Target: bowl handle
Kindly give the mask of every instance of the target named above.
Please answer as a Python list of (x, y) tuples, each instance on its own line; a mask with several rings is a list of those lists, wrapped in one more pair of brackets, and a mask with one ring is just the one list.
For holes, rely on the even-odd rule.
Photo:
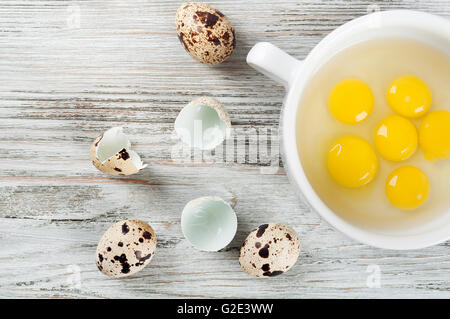
[(296, 59), (291, 56), (272, 44), (267, 42), (259, 42), (251, 49), (247, 56), (247, 63), (253, 68), (279, 83), (283, 85), (288, 90), (295, 80), (295, 76), (302, 63), (302, 61)]

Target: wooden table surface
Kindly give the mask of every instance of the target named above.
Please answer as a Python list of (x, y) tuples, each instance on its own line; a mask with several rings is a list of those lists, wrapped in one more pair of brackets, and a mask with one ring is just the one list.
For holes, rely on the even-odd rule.
[[(301, 59), (327, 34), (340, 25), (369, 11), (401, 8), (417, 9), (450, 18), (450, 1), (323, 1), (309, 0), (257, 1), (225, 0), (208, 2), (229, 17), (237, 32), (237, 49), (229, 61), (214, 68), (195, 62), (180, 45), (175, 32), (174, 14), (181, 2), (172, 0), (99, 0), (73, 1), (1, 0), (0, 9), (0, 297), (77, 298), (269, 297), (273, 298), (360, 297), (370, 298), (387, 297), (450, 297), (450, 242), (426, 249), (400, 252), (372, 248), (349, 239), (332, 228), (296, 196), (283, 170), (273, 171), (266, 169), (275, 160), (271, 154), (249, 155), (249, 150), (266, 131), (272, 132), (272, 147), (277, 145), (276, 134), (284, 89), (247, 66), (245, 57), (252, 45), (259, 41), (269, 41)], [(218, 154), (204, 154), (205, 161), (183, 161), (174, 155), (173, 123), (180, 109), (191, 100), (202, 95), (214, 96), (227, 106), (234, 128), (241, 133), (227, 145), (236, 145), (236, 155), (223, 162)], [(159, 241), (156, 255), (149, 266), (135, 276), (121, 280), (108, 279), (96, 269), (95, 250), (100, 236), (113, 222), (129, 218), (147, 220), (155, 229)], [(302, 253), (296, 266), (284, 275), (267, 280), (255, 279), (242, 272), (238, 264), (239, 247), (250, 230), (266, 221), (280, 221), (293, 227), (301, 237)], [(197, 251), (181, 236), (180, 213), (190, 199), (207, 195), (218, 195), (231, 202), (238, 216), (239, 227), (235, 240), (223, 251), (211, 253)], [(149, 168), (132, 177), (109, 177), (96, 170), (89, 160), (89, 150), (92, 140), (107, 128), (122, 125)], [(379, 274), (380, 288), (369, 283)]]

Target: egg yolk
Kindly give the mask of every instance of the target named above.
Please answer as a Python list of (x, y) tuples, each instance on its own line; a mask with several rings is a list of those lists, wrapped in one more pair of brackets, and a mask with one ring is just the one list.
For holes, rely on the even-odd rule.
[(328, 169), (333, 179), (342, 186), (353, 188), (360, 187), (369, 183), (375, 177), (378, 167), (378, 160), (375, 152), (369, 143), (363, 139), (355, 136), (348, 136), (339, 139), (330, 147), (327, 158), (327, 163)]
[(425, 114), (430, 107), (432, 97), (431, 92), (426, 83), (414, 76), (404, 76), (398, 78), (393, 81), (389, 88), (386, 96), (389, 106), (397, 113), (403, 116), (413, 118), (417, 118)]
[(329, 96), (328, 102), (329, 110), (336, 119), (345, 124), (356, 124), (365, 120), (370, 114), (374, 106), (374, 96), (369, 86), (360, 80), (354, 79), (347, 79), (337, 84), (332, 90)]
[(438, 110), (430, 113), (424, 118), (419, 128), (419, 143), (423, 150), (427, 160), (433, 160), (437, 158), (450, 158), (450, 111), (442, 110)]
[(427, 176), (419, 169), (413, 166), (403, 166), (393, 171), (387, 178), (385, 188), (386, 195), (393, 206), (402, 209), (413, 209), (419, 206), (427, 199), (429, 192), (429, 182)]
[(375, 146), (378, 151), (385, 159), (393, 161), (400, 161), (405, 160), (411, 156), (416, 150), (418, 142), (417, 130), (413, 123), (407, 119), (397, 115), (392, 115), (382, 120), (378, 125), (375, 132), (374, 139)]

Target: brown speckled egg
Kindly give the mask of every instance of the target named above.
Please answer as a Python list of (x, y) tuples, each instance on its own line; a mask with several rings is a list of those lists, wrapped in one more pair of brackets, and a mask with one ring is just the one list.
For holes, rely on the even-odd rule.
[(300, 244), (299, 239), (295, 231), (289, 227), (279, 223), (268, 223), (260, 226), (250, 233), (241, 247), (239, 261), (242, 269), (250, 275), (257, 277), (272, 277), (282, 274), (291, 268), (296, 262), (300, 253)]
[(206, 64), (218, 64), (223, 62), (230, 57), (236, 45), (236, 39), (234, 30), (229, 20), (219, 11), (203, 3), (195, 2), (191, 2), (181, 5), (178, 9), (176, 15), (176, 21), (177, 33), (180, 41), (188, 53), (193, 57), (199, 61)]
[(96, 253), (97, 261), (97, 266), (100, 271), (106, 275), (117, 278), (128, 276), (136, 273), (144, 268), (151, 260), (155, 252), (157, 240), (153, 228), (144, 221), (136, 220), (123, 220), (110, 227), (103, 235), (98, 244)]
[[(123, 132), (123, 127), (113, 127), (95, 139), (91, 146), (90, 153), (90, 158), (93, 164), (96, 168), (104, 173), (112, 175), (131, 175), (139, 172), (139, 171), (147, 166), (143, 164), (138, 154), (130, 149), (131, 145), (128, 139)], [(109, 153), (108, 156), (105, 158), (105, 153)], [(104, 149), (108, 150), (105, 152)]]

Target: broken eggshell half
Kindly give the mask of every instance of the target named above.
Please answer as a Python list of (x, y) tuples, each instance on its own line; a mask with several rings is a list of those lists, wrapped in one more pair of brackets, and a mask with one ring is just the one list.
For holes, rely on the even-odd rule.
[(182, 142), (191, 147), (203, 150), (209, 150), (213, 149), (222, 143), (226, 139), (230, 137), (231, 131), (231, 123), (229, 115), (226, 109), (220, 102), (213, 98), (209, 97), (200, 97), (191, 102), (181, 110), (175, 121), (175, 131)]
[(188, 241), (196, 248), (203, 251), (217, 251), (227, 246), (233, 239), (236, 233), (237, 227), (237, 218), (235, 213), (229, 204), (219, 197), (209, 196), (195, 199), (189, 202), (185, 207), (182, 213), (181, 220), (181, 226), (183, 234)]
[(96, 168), (105, 173), (113, 175), (129, 175), (134, 174), (146, 167), (141, 160), (138, 154), (130, 149), (131, 145), (130, 141), (124, 133), (122, 127), (113, 127), (105, 132), (94, 141), (91, 147), (90, 154), (90, 159)]

